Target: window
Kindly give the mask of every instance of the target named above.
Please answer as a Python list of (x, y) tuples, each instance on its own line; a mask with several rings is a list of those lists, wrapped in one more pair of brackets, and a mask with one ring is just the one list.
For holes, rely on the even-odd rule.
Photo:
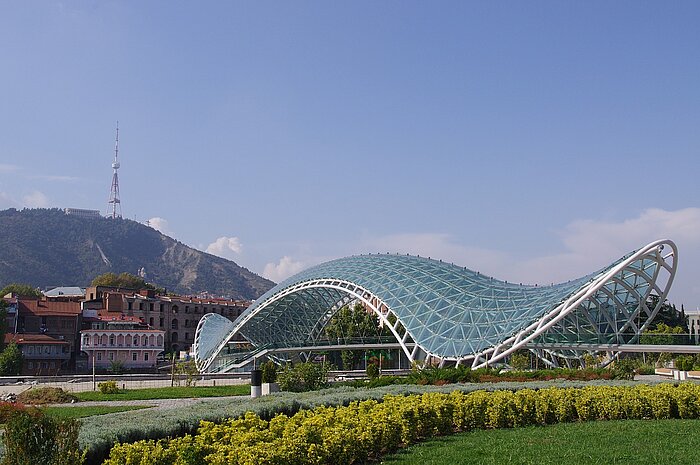
[(196, 306), (194, 308), (194, 313), (199, 313), (199, 308), (200, 307)]
[(178, 342), (178, 334), (177, 332), (173, 332), (171, 336), (171, 342)]
[(154, 309), (154, 303), (149, 303), (149, 311), (153, 311)]
[(97, 352), (97, 360), (100, 361), (102, 360), (102, 354), (101, 352)]
[(128, 301), (128, 310), (132, 310), (133, 301), (132, 303), (132, 301)]
[(44, 353), (46, 354), (50, 354), (50, 346), (44, 346)]
[(138, 357), (138, 353), (137, 352), (133, 352), (132, 355), (132, 361), (137, 361)]
[(178, 313), (178, 307), (177, 305), (173, 305), (172, 308), (172, 313)]
[(53, 369), (55, 368), (55, 362), (51, 361), (53, 362), (50, 362), (50, 368)]
[(185, 313), (189, 313), (189, 306), (185, 306)]
[(33, 362), (31, 361), (29, 362), (28, 363), (28, 369), (31, 370), (33, 369)]
[(159, 311), (162, 312), (164, 311), (164, 303), (160, 303), (159, 307)]
[(165, 326), (164, 325), (164, 319), (162, 318), (160, 318), (159, 325), (161, 327)]
[(29, 354), (33, 354), (34, 352), (34, 346), (29, 345), (31, 346), (28, 347), (28, 352)]
[(111, 346), (115, 345), (115, 334), (114, 336), (113, 334), (109, 336), (109, 343)]
[(178, 321), (177, 319), (173, 319), (171, 323), (171, 328), (176, 330), (177, 328), (178, 330)]
[(146, 352), (144, 352), (144, 361), (148, 361), (149, 359), (149, 354)]
[(114, 353), (110, 351), (108, 354), (108, 357), (110, 361), (113, 361), (114, 359)]
[(134, 346), (138, 346), (139, 344), (139, 338), (138, 336), (134, 336), (133, 339), (133, 344)]
[(149, 326), (153, 327), (154, 325), (154, 319), (155, 318), (151, 317), (149, 319)]
[(190, 338), (189, 333), (185, 333), (185, 340), (189, 340)]
[(139, 303), (139, 310), (143, 310), (143, 303)]

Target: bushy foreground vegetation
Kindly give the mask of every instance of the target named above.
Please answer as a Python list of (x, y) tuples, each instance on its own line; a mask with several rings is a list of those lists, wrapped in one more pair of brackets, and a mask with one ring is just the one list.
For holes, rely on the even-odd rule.
[(576, 388), (523, 389), (515, 392), (509, 390), (441, 393), (403, 396), (389, 395), (380, 400), (355, 401), (344, 407), (321, 406), (292, 414), (279, 414), (268, 421), (251, 412), (220, 424), (202, 420), (196, 434), (173, 439), (120, 444), (113, 448), (106, 465), (158, 465), (173, 464), (188, 465), (283, 464), (287, 465), (345, 463), (361, 463), (430, 437), (483, 428), (505, 428), (579, 421), (633, 419), (694, 419), (700, 417), (700, 386), (689, 384), (674, 385), (661, 384), (656, 386), (591, 386)]
[[(280, 413), (291, 415), (302, 409), (312, 409), (318, 406), (332, 406), (347, 405), (351, 402), (369, 399), (381, 400), (385, 395), (407, 395), (437, 392), (449, 393), (456, 390), (467, 392), (479, 390), (517, 390), (523, 388), (523, 383), (502, 382), (479, 384), (460, 384), (441, 386), (393, 385), (374, 388), (333, 387), (319, 391), (300, 393), (283, 392), (255, 399), (247, 397), (229, 397), (225, 399), (197, 399), (173, 409), (143, 410), (96, 417), (85, 418), (80, 433), (80, 444), (89, 448), (88, 463), (100, 463), (108, 454), (114, 443), (179, 436), (196, 431), (201, 420), (219, 422), (243, 416), (249, 410), (267, 420)], [(624, 380), (604, 381), (578, 381), (553, 380), (528, 382), (527, 386), (533, 389), (578, 387), (607, 384), (631, 386), (638, 383)]]
[(18, 408), (7, 421), (4, 427), (3, 442), (4, 455), (1, 465), (79, 465), (84, 462), (87, 452), (79, 446), (78, 438), (80, 426), (80, 421), (70, 418), (60, 418), (50, 415), (45, 415), (42, 410), (34, 408), (28, 409)]

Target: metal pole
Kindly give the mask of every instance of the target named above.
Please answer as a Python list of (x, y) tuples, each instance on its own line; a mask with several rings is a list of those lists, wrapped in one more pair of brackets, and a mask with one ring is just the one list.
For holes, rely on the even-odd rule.
[(93, 387), (93, 391), (96, 391), (96, 384), (95, 365), (95, 360), (96, 354), (94, 350), (93, 349), (92, 356), (92, 375)]
[(174, 387), (175, 369), (175, 354), (173, 351), (172, 358), (171, 377), (171, 387)]

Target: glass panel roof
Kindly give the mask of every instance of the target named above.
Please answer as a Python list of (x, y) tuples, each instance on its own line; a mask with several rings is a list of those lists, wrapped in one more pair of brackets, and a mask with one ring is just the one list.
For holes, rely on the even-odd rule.
[[(312, 331), (334, 305), (338, 305), (348, 293), (341, 289), (308, 288), (281, 297), (277, 295), (298, 284), (328, 279), (341, 280), (359, 286), (381, 300), (399, 319), (411, 335), (412, 339), (428, 352), (443, 357), (463, 357), (492, 347), (512, 335), (517, 333), (555, 308), (572, 294), (629, 256), (624, 257), (600, 271), (576, 280), (549, 286), (533, 286), (507, 283), (468, 269), (439, 261), (413, 256), (386, 254), (353, 256), (330, 261), (308, 269), (279, 284), (258, 299), (239, 319), (259, 310), (241, 329), (241, 333), (254, 344), (309, 340)], [(627, 296), (622, 296), (623, 303), (627, 303)], [(645, 272), (653, 273), (653, 266)]]

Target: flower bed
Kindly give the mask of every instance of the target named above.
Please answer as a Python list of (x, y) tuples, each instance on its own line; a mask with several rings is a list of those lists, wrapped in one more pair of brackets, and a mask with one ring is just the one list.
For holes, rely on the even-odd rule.
[(557, 388), (509, 390), (441, 393), (433, 392), (417, 395), (387, 395), (381, 400), (355, 401), (344, 407), (320, 406), (310, 410), (302, 410), (293, 415), (279, 414), (268, 421), (251, 412), (220, 424), (203, 421), (195, 434), (173, 439), (140, 441), (130, 444), (119, 444), (113, 448), (106, 465), (155, 465), (176, 463), (181, 465), (268, 464), (300, 465), (304, 464), (361, 463), (429, 437), (480, 428), (502, 428), (576, 421), (634, 419), (698, 418), (700, 414), (700, 386), (685, 383), (680, 385), (594, 386), (579, 388)]

